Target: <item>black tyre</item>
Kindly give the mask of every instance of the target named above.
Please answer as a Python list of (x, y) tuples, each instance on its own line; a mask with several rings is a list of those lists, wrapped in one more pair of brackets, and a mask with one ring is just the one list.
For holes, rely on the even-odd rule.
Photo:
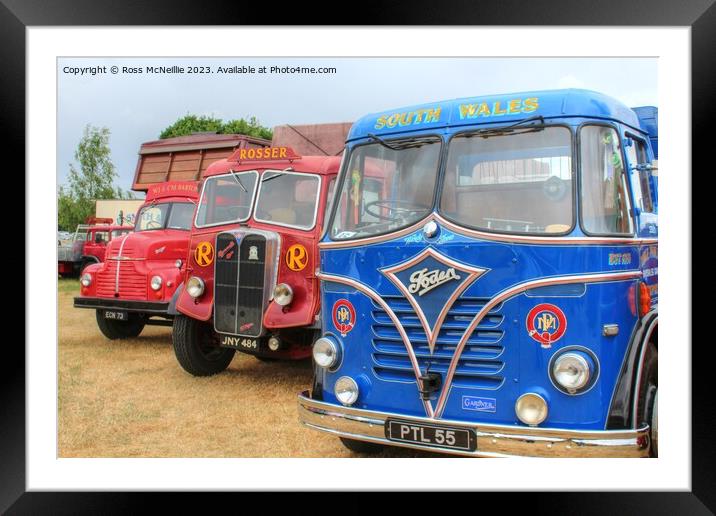
[(223, 348), (219, 346), (218, 340), (209, 323), (195, 320), (184, 315), (179, 314), (174, 317), (172, 338), (174, 351), (179, 363), (184, 370), (195, 376), (210, 376), (223, 371), (227, 368), (234, 356), (236, 350), (229, 348)]
[(97, 309), (96, 312), (96, 318), (99, 329), (105, 337), (111, 340), (131, 338), (137, 337), (142, 331), (145, 325), (145, 320), (140, 314), (130, 313), (128, 321), (123, 321), (108, 319), (104, 318), (104, 310)]
[(345, 447), (350, 450), (357, 453), (369, 454), (373, 455), (381, 452), (385, 449), (384, 445), (379, 444), (340, 437), (340, 440)]

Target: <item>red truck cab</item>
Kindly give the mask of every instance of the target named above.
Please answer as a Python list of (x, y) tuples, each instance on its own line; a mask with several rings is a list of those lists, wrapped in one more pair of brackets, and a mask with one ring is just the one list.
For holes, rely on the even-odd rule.
[(317, 244), (323, 228), (325, 208), (331, 197), (341, 158), (336, 156), (299, 156), (287, 147), (239, 150), (227, 159), (213, 163), (206, 172), (191, 234), (184, 284), (178, 298), (173, 328), (173, 345), (179, 363), (188, 372), (197, 376), (208, 376), (225, 370), (237, 350), (251, 354), (260, 359), (301, 359), (310, 356), (312, 343), (319, 329), (318, 317), (320, 304), (319, 283), (316, 277), (319, 256)]
[(112, 219), (99, 219), (91, 217), (87, 220), (87, 224), (78, 225), (72, 239), (68, 242), (58, 241), (58, 273), (62, 276), (76, 276), (89, 265), (95, 263), (100, 263), (104, 261), (107, 247), (110, 241), (132, 231), (132, 226), (112, 225)]
[(182, 281), (189, 240), (189, 233), (198, 195), (198, 182), (194, 181), (159, 183), (148, 188), (145, 201), (138, 211), (134, 230), (122, 237), (112, 240), (107, 247), (105, 262), (85, 267), (80, 280), (81, 286), (80, 296), (74, 298), (74, 307), (96, 309), (96, 319), (101, 332), (109, 339), (130, 338), (140, 334), (145, 325), (171, 325), (175, 295)]

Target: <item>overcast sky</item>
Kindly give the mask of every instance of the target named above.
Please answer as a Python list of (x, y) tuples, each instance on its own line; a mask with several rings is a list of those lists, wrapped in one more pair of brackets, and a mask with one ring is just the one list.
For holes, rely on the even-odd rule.
[[(652, 58), (309, 58), (64, 58), (58, 60), (58, 148), (57, 162), (58, 184), (64, 183), (78, 143), (87, 124), (109, 127), (112, 158), (119, 174), (118, 187), (130, 190), (141, 143), (156, 139), (164, 128), (185, 114), (210, 115), (226, 120), (254, 116), (265, 126), (353, 121), (366, 113), (426, 102), (471, 96), (572, 87), (592, 89), (615, 97), (629, 106), (657, 105), (657, 60)], [(214, 68), (240, 66), (281, 66), (336, 67), (336, 74), (149, 74), (109, 73), (112, 66), (135, 68), (151, 66), (210, 66)], [(106, 74), (88, 75), (71, 74), (63, 71), (66, 67), (85, 68), (106, 65)]]

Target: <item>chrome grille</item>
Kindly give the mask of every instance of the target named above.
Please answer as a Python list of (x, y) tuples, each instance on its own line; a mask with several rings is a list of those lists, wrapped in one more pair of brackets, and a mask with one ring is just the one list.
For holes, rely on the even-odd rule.
[[(429, 350), (427, 338), (418, 318), (409, 302), (401, 296), (382, 296), (403, 326), (423, 372), (429, 366), (431, 371), (445, 375), (460, 339), (477, 312), (487, 303), (488, 299), (464, 297), (457, 300), (450, 309), (442, 325), (432, 355)], [(461, 355), (452, 385), (496, 389), (502, 385), (504, 378), (501, 374), (506, 364), (501, 360), (504, 350), (502, 340), (504, 332), (502, 328), (504, 317), (501, 313), (501, 303), (491, 310), (472, 333)], [(407, 352), (398, 331), (385, 311), (373, 301), (372, 320), (373, 369), (376, 375), (384, 380), (403, 381), (415, 381), (415, 376)]]

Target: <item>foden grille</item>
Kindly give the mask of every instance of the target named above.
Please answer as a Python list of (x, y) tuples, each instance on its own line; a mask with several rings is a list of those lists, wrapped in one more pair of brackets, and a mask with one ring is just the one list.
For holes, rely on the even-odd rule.
[[(464, 297), (457, 300), (451, 308), (440, 330), (434, 351), (430, 353), (426, 336), (414, 311), (406, 299), (399, 296), (384, 296), (385, 300), (398, 317), (406, 332), (423, 372), (430, 363), (430, 371), (445, 374), (456, 349), (458, 341), (474, 316), (487, 301), (486, 299)], [(502, 375), (505, 365), (502, 359), (504, 349), (502, 343), (503, 332), (502, 325), (504, 317), (500, 312), (502, 306), (498, 305), (490, 311), (470, 336), (458, 364), (453, 385), (496, 389), (505, 381)], [(388, 316), (377, 304), (373, 303), (372, 320), (373, 367), (376, 375), (386, 380), (403, 381), (416, 381), (405, 347), (397, 330)]]

